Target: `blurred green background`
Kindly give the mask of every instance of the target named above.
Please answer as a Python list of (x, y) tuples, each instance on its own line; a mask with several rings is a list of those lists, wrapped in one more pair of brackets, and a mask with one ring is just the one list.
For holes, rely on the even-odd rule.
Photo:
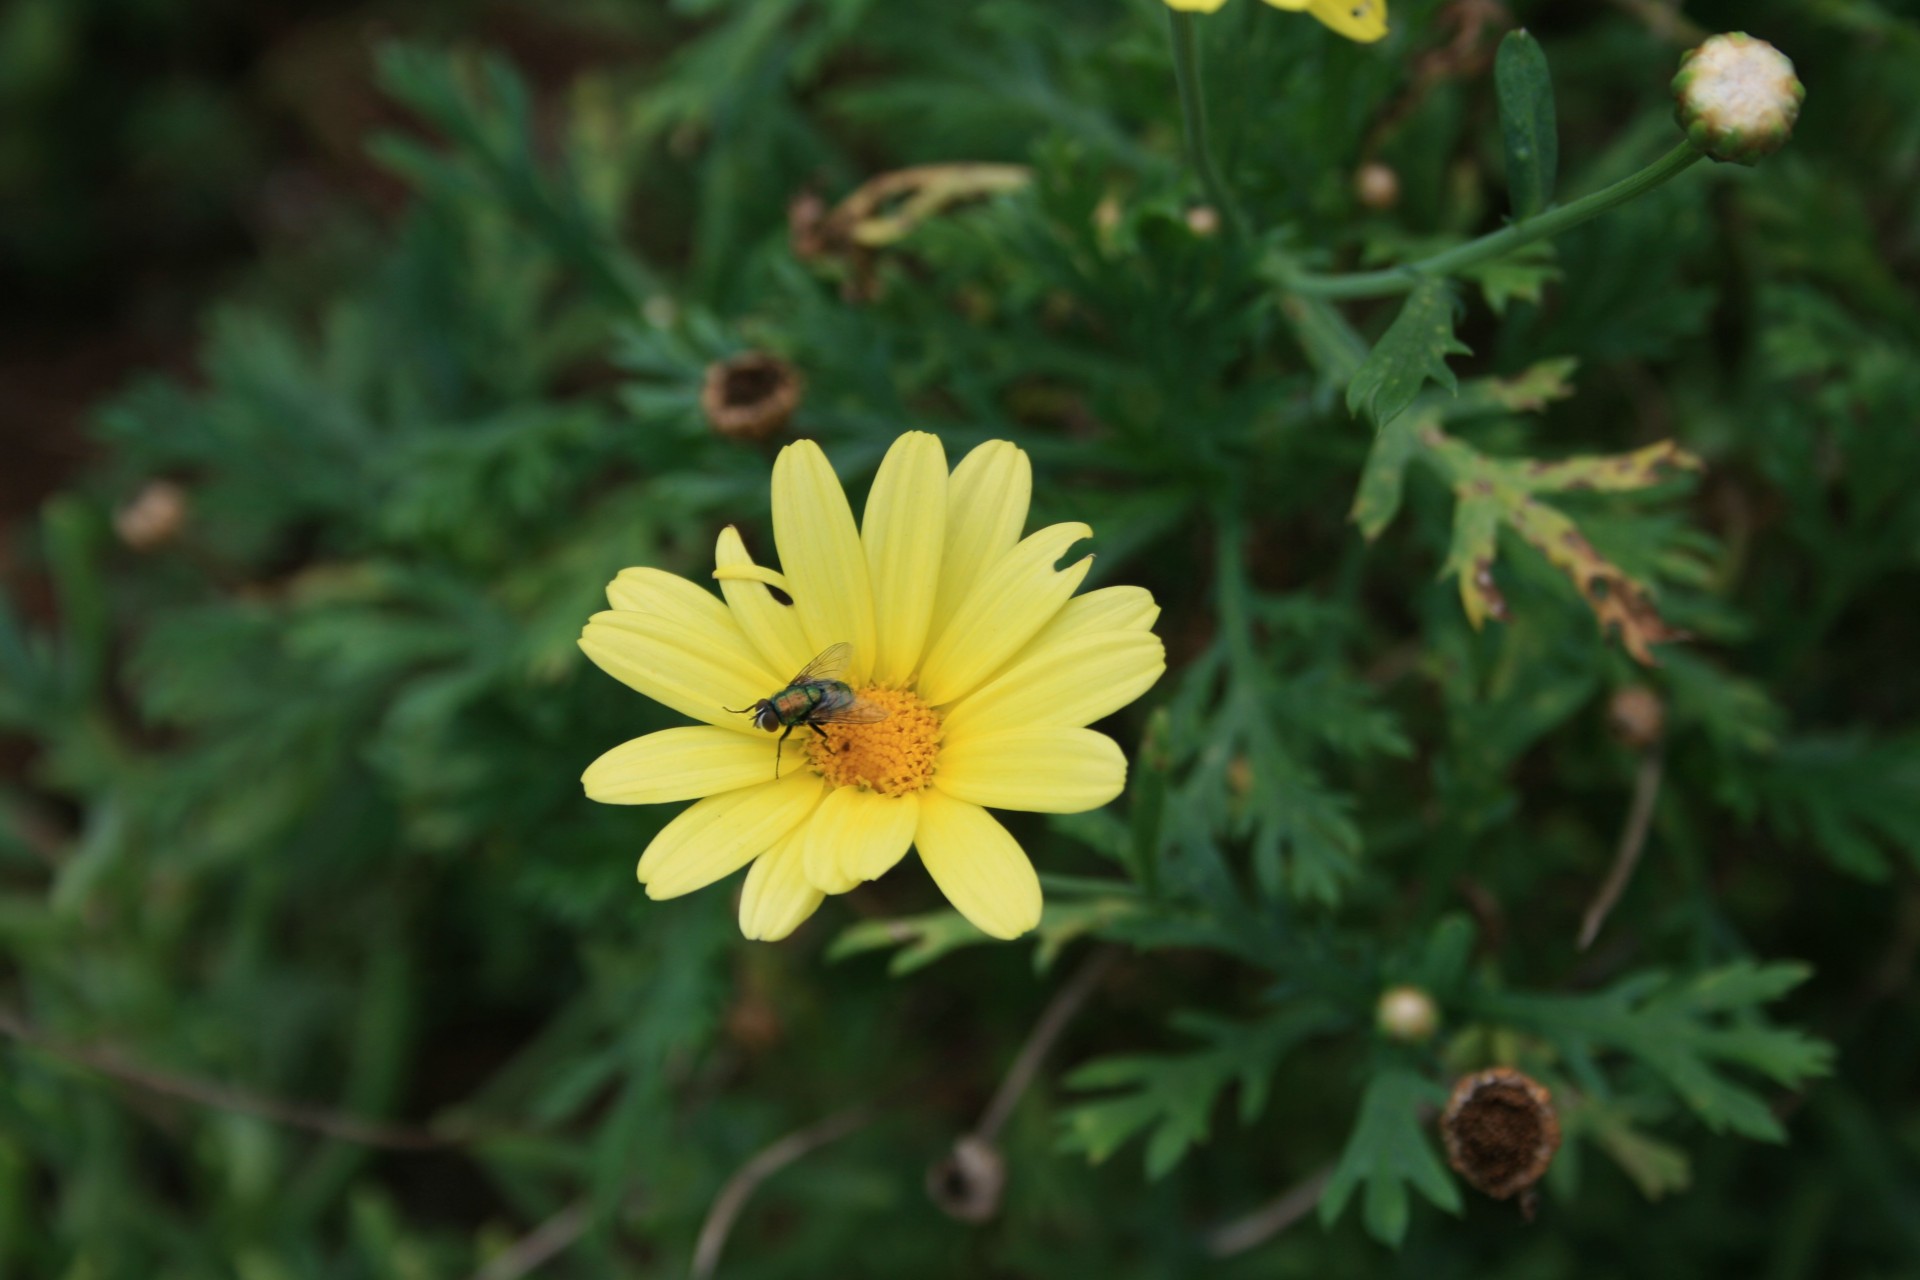
[[(1221, 166), (1262, 235), (1250, 246), (1198, 222), (1159, 0), (576, 0), (572, 3), (14, 0), (0, 14), (0, 1150), (0, 1275), (34, 1278), (683, 1275), (716, 1194), (756, 1151), (858, 1105), (860, 1126), (760, 1184), (727, 1238), (721, 1276), (1909, 1276), (1920, 1274), (1920, 675), (1920, 302), (1920, 20), (1870, 0), (1570, 4), (1395, 0), (1393, 36), (1365, 49), (1250, 0), (1200, 23)], [(698, 408), (706, 365), (747, 348), (777, 352), (808, 379), (791, 433), (822, 440), (856, 500), (897, 431), (1020, 442), (1036, 464), (1035, 519), (1093, 523), (1099, 580), (1152, 588), (1173, 667), (1154, 694), (1107, 725), (1135, 759), (1133, 791), (1107, 814), (1016, 826), (1052, 885), (1044, 945), (967, 946), (916, 866), (831, 903), (788, 944), (743, 943), (728, 887), (650, 904), (631, 865), (671, 811), (590, 805), (577, 777), (600, 751), (672, 718), (589, 667), (572, 641), (618, 568), (651, 563), (700, 579), (725, 523), (768, 552), (768, 445), (716, 436)], [(1505, 543), (1498, 572), (1513, 620), (1472, 631), (1449, 578), (1450, 494), (1416, 474), (1400, 522), (1369, 544), (1347, 519), (1372, 432), (1343, 409), (1336, 368), (1273, 290), (1267, 253), (1329, 269), (1397, 260), (1499, 225), (1506, 209), (1492, 54), (1520, 23), (1541, 39), (1557, 81), (1563, 199), (1620, 177), (1674, 143), (1666, 80), (1700, 33), (1745, 28), (1791, 54), (1810, 93), (1797, 139), (1756, 171), (1706, 165), (1464, 294), (1462, 377), (1508, 376), (1572, 356), (1573, 399), (1448, 427), (1492, 455), (1555, 458), (1677, 440), (1708, 463), (1700, 481), (1568, 508), (1694, 639), (1637, 668), (1542, 557)], [(1347, 1157), (1376, 1191), (1433, 1158), (1410, 1102), (1385, 1147), (1355, 1138), (1362, 1097), (1509, 1057), (1552, 1079), (1569, 1134), (1535, 1221), (1468, 1191), (1399, 1211), (1352, 1206), (1223, 1253), (1214, 1232)], [(1032, 165), (1029, 190), (953, 209), (873, 255), (808, 243), (807, 213), (900, 166), (954, 161)], [(955, 1221), (927, 1196), (925, 1174), (976, 1121), (1047, 1004), (1080, 971), (1091, 993), (999, 1133), (1007, 1192), (985, 1223)], [(1645, 862), (1593, 951), (1573, 944), (1651, 748), (1664, 770)], [(1441, 1038), (1400, 1047), (1371, 1029), (1378, 992), (1412, 979), (1440, 998)], [(1643, 688), (1665, 709), (1658, 748), (1609, 720)], [(935, 963), (896, 977), (877, 950), (918, 936)], [(1689, 1089), (1658, 1063), (1673, 1044), (1711, 1066)], [(1393, 318), (1391, 301), (1342, 308), (1371, 337)], [(1307, 1007), (1312, 1036), (1250, 1030)], [(1656, 974), (1702, 985), (1657, 1008)]]

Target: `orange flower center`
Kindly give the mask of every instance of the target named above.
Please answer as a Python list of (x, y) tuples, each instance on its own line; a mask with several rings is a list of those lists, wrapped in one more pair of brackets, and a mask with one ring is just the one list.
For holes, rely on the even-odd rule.
[(942, 727), (940, 716), (911, 691), (871, 687), (859, 691), (862, 699), (890, 711), (885, 719), (863, 724), (826, 724), (827, 740), (809, 733), (806, 749), (812, 768), (834, 786), (856, 786), (893, 797), (923, 790), (931, 782), (939, 752)]

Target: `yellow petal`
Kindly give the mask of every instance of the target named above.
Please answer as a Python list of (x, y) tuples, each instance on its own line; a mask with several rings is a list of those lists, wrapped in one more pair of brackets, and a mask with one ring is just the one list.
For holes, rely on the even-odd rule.
[(787, 937), (817, 909), (824, 896), (807, 881), (803, 873), (801, 847), (805, 823), (754, 860), (747, 877), (738, 908), (741, 931), (748, 939), (774, 941)]
[(709, 591), (682, 577), (652, 567), (636, 567), (623, 570), (607, 587), (608, 600), (613, 610), (658, 614), (693, 626), (709, 626), (723, 630), (732, 629), (734, 624), (724, 603)]
[(655, 837), (641, 857), (636, 873), (651, 899), (665, 899), (689, 893), (727, 876), (770, 848), (803, 821), (818, 804), (826, 784), (809, 770), (779, 780), (703, 799), (682, 812)]
[(1041, 918), (1042, 897), (1038, 878), (1027, 855), (1006, 829), (980, 806), (952, 798), (936, 788), (919, 793), (919, 814), (915, 838), (923, 863), (949, 901), (967, 919), (988, 935), (1009, 940), (1033, 929)]
[(802, 440), (784, 447), (776, 461), (772, 483), (772, 516), (782, 569), (791, 585), (795, 607), (810, 650), (808, 658), (843, 641), (854, 647), (848, 680), (856, 685), (865, 683), (871, 670), (876, 646), (873, 601), (866, 559), (847, 499), (824, 453), (812, 441)]
[[(1387, 0), (1313, 0), (1304, 7), (1320, 22), (1344, 37), (1362, 43), (1371, 43), (1384, 37), (1388, 32)], [(1280, 7), (1298, 9), (1302, 5), (1284, 2)], [(1268, 0), (1270, 4), (1280, 0)]]
[(1055, 617), (1091, 568), (1090, 555), (1059, 571), (1054, 566), (1070, 545), (1092, 535), (1088, 525), (1066, 522), (1043, 529), (1025, 539), (981, 574), (944, 631), (934, 640), (923, 663), (919, 692), (928, 703), (939, 706), (970, 693)]
[[(776, 599), (764, 583), (744, 578), (724, 577), (719, 581), (726, 604), (739, 628), (779, 677), (783, 686), (787, 677), (801, 670), (817, 652), (809, 646), (795, 608)], [(730, 525), (721, 531), (715, 549), (716, 574), (757, 569), (738, 531)]]
[[(651, 804), (696, 799), (774, 780), (775, 754), (769, 740), (757, 740), (727, 729), (697, 726), (668, 729), (633, 739), (606, 752), (588, 767), (582, 779), (587, 797), (605, 804)], [(805, 768), (804, 755), (797, 738), (789, 741), (784, 769)]]
[(949, 483), (946, 533), (939, 583), (929, 636), (939, 636), (981, 573), (1015, 547), (1027, 517), (1032, 485), (1031, 463), (1025, 453), (1010, 442), (996, 439), (976, 447), (955, 467)]
[(1114, 631), (1142, 631), (1150, 629), (1161, 613), (1150, 592), (1136, 586), (1111, 586), (1074, 597), (1056, 615), (1014, 658), (1016, 662), (1051, 645), (1082, 635)]
[(1206, 13), (1211, 13), (1216, 11), (1225, 4), (1227, 0), (1165, 0), (1169, 7), (1177, 10)]
[(785, 679), (771, 675), (759, 656), (733, 626), (691, 625), (659, 614), (609, 610), (593, 616), (582, 633), (579, 647), (604, 671), (656, 701), (691, 718), (744, 733), (757, 733), (748, 717), (727, 712), (726, 707), (745, 707), (781, 688)]
[(871, 679), (894, 688), (906, 685), (923, 653), (940, 578), (940, 568), (947, 523), (947, 465), (940, 439), (926, 432), (902, 434), (889, 450), (878, 471), (863, 515), (862, 532), (873, 592), (877, 639)]
[(988, 734), (967, 734), (948, 741), (942, 748), (935, 785), (948, 796), (991, 808), (1048, 813), (1077, 813), (1101, 807), (1116, 798), (1124, 788), (1127, 768), (1124, 756), (1113, 739), (1085, 728), (1023, 728)]
[(948, 711), (943, 724), (946, 741), (955, 742), (966, 736), (1026, 727), (1078, 727), (1090, 724), (1130, 703), (1150, 688), (1165, 670), (1164, 646), (1152, 632), (1135, 630), (1075, 635), (1044, 647), (1031, 648), (1021, 660)]
[(918, 816), (918, 795), (891, 797), (853, 787), (839, 787), (828, 794), (807, 826), (804, 866), (808, 882), (825, 892), (842, 893), (864, 880), (875, 880), (899, 861), (912, 843)]

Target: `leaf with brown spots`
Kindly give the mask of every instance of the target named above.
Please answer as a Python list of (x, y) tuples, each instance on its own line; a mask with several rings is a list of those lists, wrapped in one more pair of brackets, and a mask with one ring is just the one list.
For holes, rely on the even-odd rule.
[(1685, 639), (1687, 634), (1669, 626), (1656, 610), (1644, 586), (1600, 555), (1568, 516), (1528, 497), (1507, 513), (1507, 519), (1518, 534), (1548, 557), (1550, 562), (1567, 574), (1595, 614), (1604, 634), (1617, 634), (1622, 645), (1641, 665), (1659, 666), (1650, 646)]

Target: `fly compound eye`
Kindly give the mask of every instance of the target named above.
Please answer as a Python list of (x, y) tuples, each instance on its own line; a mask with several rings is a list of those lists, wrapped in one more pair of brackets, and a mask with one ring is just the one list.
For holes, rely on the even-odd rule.
[(755, 722), (758, 728), (765, 732), (773, 732), (780, 727), (780, 721), (774, 708), (769, 705), (763, 705), (756, 716)]

